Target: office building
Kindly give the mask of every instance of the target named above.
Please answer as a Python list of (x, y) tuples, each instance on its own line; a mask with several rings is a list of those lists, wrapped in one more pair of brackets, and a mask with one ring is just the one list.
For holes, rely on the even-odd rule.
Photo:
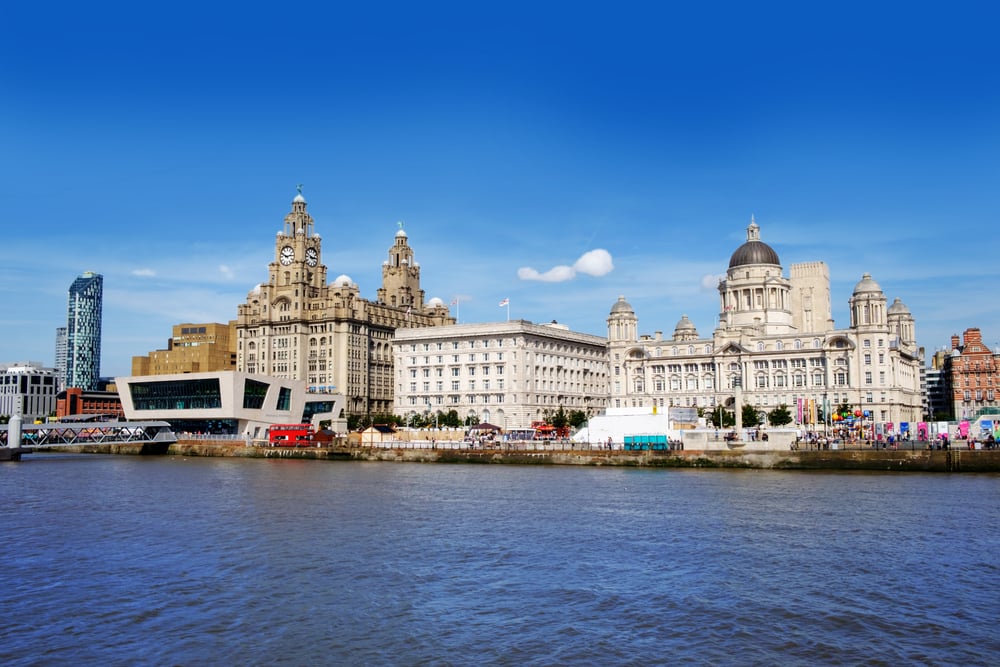
[(223, 371), (236, 369), (236, 320), (225, 323), (186, 323), (175, 325), (172, 329), (172, 337), (168, 339), (166, 349), (151, 351), (147, 356), (137, 356), (132, 358), (132, 372), (133, 376)]
[(88, 390), (97, 390), (100, 380), (103, 284), (103, 276), (92, 272), (86, 272), (74, 281), (69, 290), (67, 322), (66, 387), (72, 387)]
[(589, 416), (605, 410), (608, 384), (607, 341), (604, 337), (570, 331), (566, 326), (555, 323), (535, 324), (524, 319), (497, 323), (465, 324), (422, 328), (398, 329), (392, 343), (395, 372), (395, 414), (406, 419), (416, 414), (431, 415), (456, 411), (462, 421), (485, 422), (508, 429), (529, 427), (533, 421), (542, 421), (559, 410), (583, 412)]
[(983, 342), (980, 328), (973, 327), (965, 329), (960, 340), (959, 335), (953, 335), (951, 341), (951, 350), (945, 357), (943, 372), (946, 378), (948, 405), (953, 419), (974, 421), (985, 415), (1000, 415), (1000, 405), (997, 401), (997, 394), (1000, 389), (1000, 365), (996, 353)]
[(733, 252), (724, 280), (719, 281), (719, 321), (711, 335), (703, 336), (686, 316), (680, 317), (671, 336), (638, 334), (638, 316), (623, 296), (612, 307), (608, 318), (611, 408), (679, 406), (700, 409), (705, 416), (720, 407), (731, 413), (751, 404), (762, 415), (784, 404), (798, 424), (817, 430), (832, 426), (834, 410), (845, 405), (862, 418), (849, 418), (850, 428), (860, 435), (897, 434), (922, 418), (920, 349), (916, 343), (914, 318), (898, 297), (890, 306), (882, 289), (868, 273), (862, 276), (849, 299), (850, 324), (836, 329), (831, 314), (829, 270), (823, 261), (792, 265), (786, 278), (776, 251), (760, 239), (760, 227), (751, 218), (746, 242)]
[(39, 362), (30, 361), (6, 365), (0, 376), (0, 414), (9, 417), (19, 413), (24, 423), (42, 421), (55, 413), (58, 378), (55, 368), (46, 368)]
[(58, 392), (65, 388), (68, 345), (68, 335), (66, 327), (58, 327), (56, 330), (55, 343), (55, 367), (57, 378)]
[(320, 422), (329, 422), (333, 431), (346, 431), (346, 422), (343, 418), (343, 395), (308, 391), (305, 381), (251, 375), (233, 371), (219, 371), (208, 373), (123, 377), (115, 378), (125, 416), (130, 421), (168, 421), (177, 433), (189, 432), (203, 434), (235, 435), (256, 439), (263, 438), (270, 424), (309, 423), (318, 426)]
[(440, 298), (426, 299), (420, 284), (420, 268), (408, 243), (408, 236), (400, 225), (382, 268), (382, 284), (374, 301), (361, 298), (360, 287), (344, 274), (327, 283), (327, 268), (322, 259), (322, 243), (301, 191), (293, 199), (292, 208), (274, 242), (274, 260), (269, 264), (267, 281), (255, 287), (238, 308), (237, 329), (237, 369), (242, 372), (304, 381), (316, 391), (334, 391), (344, 395), (348, 415), (372, 415), (389, 413), (393, 407), (393, 375), (392, 338), (397, 329), (429, 327), (451, 324), (455, 321)]

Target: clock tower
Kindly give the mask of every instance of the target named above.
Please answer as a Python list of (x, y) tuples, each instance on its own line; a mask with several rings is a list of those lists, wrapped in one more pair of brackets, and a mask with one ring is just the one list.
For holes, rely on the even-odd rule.
[(292, 203), (292, 211), (285, 216), (283, 230), (278, 233), (275, 244), (275, 261), (270, 265), (271, 283), (276, 285), (298, 283), (305, 283), (315, 287), (321, 287), (325, 282), (325, 268), (321, 263), (321, 237), (314, 232), (314, 222), (312, 217), (307, 211), (307, 203), (302, 194), (301, 184)]
[(303, 380), (319, 391), (343, 393), (348, 414), (383, 414), (392, 410), (394, 382), (391, 343), (396, 329), (447, 325), (456, 322), (439, 298), (425, 302), (420, 283), (420, 271), (405, 233), (400, 228), (383, 269), (383, 285), (375, 302), (361, 297), (359, 286), (344, 274), (327, 283), (327, 267), (321, 261), (321, 242), (300, 187), (282, 228), (276, 235), (273, 261), (268, 264), (268, 280), (249, 291), (246, 302), (238, 307), (237, 332), (237, 371)]

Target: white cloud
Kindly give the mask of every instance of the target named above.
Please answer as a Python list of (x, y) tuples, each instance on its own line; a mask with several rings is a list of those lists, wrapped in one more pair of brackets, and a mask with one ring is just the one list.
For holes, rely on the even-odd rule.
[(518, 277), (524, 280), (532, 280), (546, 282), (561, 282), (573, 279), (576, 273), (574, 269), (569, 266), (561, 265), (552, 268), (544, 273), (540, 273), (535, 269), (528, 267), (518, 269)]
[(603, 276), (612, 271), (614, 267), (611, 255), (605, 249), (595, 249), (584, 254), (572, 266), (558, 265), (542, 273), (531, 267), (521, 267), (517, 272), (519, 279), (547, 282), (563, 282), (574, 279), (579, 272), (596, 277)]
[(613, 270), (614, 266), (612, 258), (609, 252), (603, 249), (596, 249), (586, 253), (578, 259), (573, 268), (578, 272), (597, 277), (605, 275)]
[(234, 279), (234, 272), (229, 266), (225, 265), (219, 265), (219, 271), (225, 279), (230, 280)]
[(715, 290), (718, 288), (719, 282), (725, 279), (725, 274), (704, 274), (701, 280), (701, 287), (705, 290)]
[(157, 274), (153, 269), (145, 268), (140, 269), (134, 269), (131, 273), (131, 275), (139, 277), (153, 277)]

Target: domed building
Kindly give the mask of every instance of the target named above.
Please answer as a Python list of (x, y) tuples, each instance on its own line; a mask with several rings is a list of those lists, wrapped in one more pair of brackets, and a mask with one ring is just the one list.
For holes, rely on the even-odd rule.
[(347, 415), (388, 414), (393, 408), (393, 372), (392, 339), (397, 328), (430, 327), (452, 324), (456, 321), (440, 299), (426, 300), (420, 285), (420, 272), (401, 222), (382, 268), (382, 283), (373, 301), (361, 297), (359, 286), (345, 274), (327, 283), (327, 267), (322, 261), (322, 244), (300, 188), (275, 240), (274, 259), (268, 266), (268, 280), (249, 292), (245, 303), (238, 305), (237, 334), (237, 371), (305, 381), (311, 387), (344, 394)]
[(887, 309), (885, 293), (871, 275), (864, 274), (848, 300), (851, 320), (846, 328), (836, 328), (832, 317), (829, 270), (823, 261), (790, 265), (787, 278), (777, 252), (762, 240), (759, 226), (752, 217), (745, 241), (731, 255), (725, 277), (719, 283), (719, 316), (711, 336), (701, 337), (686, 315), (680, 318), (669, 340), (658, 331), (652, 335), (639, 334), (639, 318), (623, 295), (613, 304), (607, 321), (611, 385), (609, 389), (609, 408), (686, 408), (707, 415), (721, 407), (740, 416), (738, 402), (755, 407), (760, 415), (786, 405), (798, 427), (808, 431), (830, 430), (832, 411), (846, 404), (866, 418), (853, 423), (854, 435), (872, 437), (916, 430), (914, 423), (921, 419), (920, 356), (912, 314), (898, 298)]

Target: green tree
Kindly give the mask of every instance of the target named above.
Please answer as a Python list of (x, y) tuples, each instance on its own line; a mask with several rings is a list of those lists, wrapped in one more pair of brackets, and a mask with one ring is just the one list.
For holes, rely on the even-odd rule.
[(462, 422), (456, 409), (452, 409), (442, 415), (441, 422), (440, 421), (442, 427), (456, 428), (462, 425)]
[(760, 422), (760, 414), (756, 408), (752, 405), (744, 404), (742, 408), (742, 425), (745, 427), (757, 426)]
[(768, 421), (772, 426), (782, 426), (791, 423), (793, 420), (792, 416), (788, 409), (787, 405), (782, 404), (767, 413)]
[(562, 406), (560, 406), (556, 412), (552, 414), (549, 423), (558, 429), (562, 429), (566, 427), (568, 423), (568, 418)]
[(720, 404), (708, 415), (709, 421), (717, 428), (725, 428), (732, 427), (735, 423), (735, 418), (733, 414), (727, 410)]
[(568, 423), (574, 428), (578, 429), (588, 422), (588, 418), (586, 413), (580, 410), (571, 410), (568, 415)]

